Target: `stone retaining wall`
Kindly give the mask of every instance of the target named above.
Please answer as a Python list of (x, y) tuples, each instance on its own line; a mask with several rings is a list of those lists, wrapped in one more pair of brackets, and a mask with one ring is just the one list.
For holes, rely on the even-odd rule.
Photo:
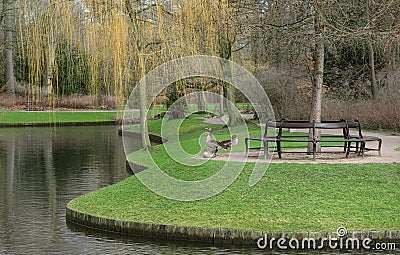
[[(191, 241), (219, 244), (250, 245), (254, 248), (258, 239), (267, 235), (269, 240), (273, 238), (278, 239), (283, 237), (288, 240), (294, 238), (300, 241), (307, 238), (313, 238), (318, 241), (324, 238), (338, 238), (337, 233), (319, 232), (279, 232), (248, 230), (213, 228), (191, 227), (184, 226), (162, 225), (156, 224), (114, 220), (86, 214), (67, 208), (66, 213), (66, 219), (70, 222), (88, 227), (112, 232), (145, 237), (155, 237), (169, 239)], [(398, 243), (400, 239), (400, 231), (392, 230), (394, 231), (370, 231), (348, 232), (345, 238), (357, 238), (360, 240), (367, 238), (374, 240), (394, 241)]]

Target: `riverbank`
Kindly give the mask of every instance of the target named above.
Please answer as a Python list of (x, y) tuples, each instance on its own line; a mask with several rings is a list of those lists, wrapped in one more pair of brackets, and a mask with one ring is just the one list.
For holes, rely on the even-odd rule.
[(102, 124), (108, 124), (112, 125), (117, 123), (116, 117), (121, 113), (117, 111), (0, 111), (0, 127), (7, 127), (30, 126), (46, 126), (54, 124), (55, 125), (79, 125)]
[[(268, 249), (277, 248), (276, 240), (284, 237), (286, 241), (294, 239), (300, 242), (311, 239), (315, 240), (314, 247), (312, 243), (308, 243), (310, 249), (317, 249), (326, 239), (336, 240), (342, 238), (357, 239), (361, 242), (367, 238), (377, 242), (386, 242), (396, 248), (400, 243), (400, 231), (392, 230), (384, 231), (347, 231), (347, 228), (339, 227), (335, 232), (296, 232), (274, 231), (249, 230), (237, 229), (215, 228), (208, 228), (193, 226), (181, 226), (128, 221), (104, 218), (83, 213), (67, 208), (66, 213), (66, 218), (70, 223), (82, 226), (120, 234), (161, 239), (169, 239), (194, 242), (199, 243), (210, 243), (216, 245), (222, 244), (225, 245), (232, 245), (251, 246), (255, 248), (258, 241), (262, 239), (260, 243)], [(326, 244), (325, 249), (331, 248)], [(345, 231), (343, 235), (340, 231)], [(365, 248), (360, 245), (359, 248)], [(357, 246), (348, 246), (355, 248)], [(306, 245), (303, 249), (307, 249)]]
[[(293, 163), (271, 164), (262, 179), (257, 185), (250, 187), (248, 183), (254, 163), (246, 163), (242, 172), (234, 183), (218, 195), (199, 201), (184, 202), (167, 199), (152, 192), (139, 181), (138, 177), (145, 178), (151, 174), (152, 169), (145, 170), (114, 185), (86, 194), (71, 201), (68, 205), (67, 219), (85, 225), (107, 230), (107, 225), (116, 223), (114, 231), (127, 232), (131, 234), (148, 235), (141, 225), (150, 226), (168, 238), (176, 238), (165, 229), (193, 228), (195, 233), (200, 229), (215, 237), (215, 229), (226, 229), (224, 236), (229, 240), (242, 231), (255, 231), (257, 238), (260, 233), (268, 232), (291, 233), (334, 233), (339, 226), (344, 226), (351, 232), (382, 231), (378, 233), (395, 233), (387, 230), (400, 230), (400, 221), (396, 212), (400, 210), (400, 164), (297, 164)], [(182, 180), (202, 180), (213, 175), (224, 165), (223, 161), (209, 161), (197, 167), (182, 166), (171, 159), (166, 152), (164, 146), (158, 145), (151, 153), (157, 164), (169, 175)], [(190, 154), (194, 155), (200, 152), (199, 138), (207, 126), (212, 126), (217, 139), (225, 138), (227, 131), (219, 126), (205, 123), (199, 118), (191, 118), (184, 121), (180, 129), (181, 146)], [(149, 127), (153, 133), (159, 133), (160, 120), (149, 122)], [(95, 218), (96, 226), (78, 219)], [(130, 160), (139, 163), (140, 151), (135, 156), (130, 155)], [(124, 229), (125, 224), (137, 227)], [(185, 235), (185, 232), (178, 232), (177, 236)]]

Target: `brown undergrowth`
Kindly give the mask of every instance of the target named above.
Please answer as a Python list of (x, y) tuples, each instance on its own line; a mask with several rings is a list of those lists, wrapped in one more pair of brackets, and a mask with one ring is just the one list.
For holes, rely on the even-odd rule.
[(14, 110), (44, 110), (48, 109), (65, 110), (86, 110), (90, 109), (107, 110), (115, 110), (117, 107), (117, 105), (115, 97), (109, 96), (103, 96), (99, 97), (86, 95), (81, 95), (59, 96), (53, 100), (49, 98), (41, 99), (36, 99), (32, 100), (25, 96), (18, 95), (11, 97), (6, 94), (0, 94), (0, 108), (4, 108)]

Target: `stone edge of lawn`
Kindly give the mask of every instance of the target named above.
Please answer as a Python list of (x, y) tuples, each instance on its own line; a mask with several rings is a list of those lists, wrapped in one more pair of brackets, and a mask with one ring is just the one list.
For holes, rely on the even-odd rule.
[[(274, 237), (276, 242), (280, 238), (285, 238), (287, 241), (293, 238), (300, 241), (312, 238), (317, 241), (318, 246), (324, 238), (340, 238), (336, 232), (295, 232), (273, 231), (249, 230), (218, 228), (206, 228), (195, 226), (180, 226), (150, 223), (127, 221), (106, 218), (83, 213), (67, 207), (66, 212), (66, 220), (71, 223), (105, 231), (134, 236), (168, 239), (174, 240), (189, 241), (205, 243), (253, 246), (256, 247), (258, 240), (267, 236), (269, 241)], [(400, 242), (400, 230), (381, 230), (379, 231), (350, 231), (342, 239), (358, 238), (361, 244), (363, 239), (369, 238), (375, 241), (379, 240)]]
[(0, 123), (0, 128), (19, 127), (45, 127), (64, 126), (86, 126), (107, 125), (116, 125), (120, 122), (116, 121), (98, 121), (96, 122), (59, 122), (39, 123)]

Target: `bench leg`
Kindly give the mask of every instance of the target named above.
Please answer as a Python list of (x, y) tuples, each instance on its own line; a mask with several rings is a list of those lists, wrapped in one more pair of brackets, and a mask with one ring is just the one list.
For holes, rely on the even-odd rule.
[(360, 149), (362, 157), (363, 158), (364, 158), (365, 146), (365, 142), (361, 142), (361, 146)]
[(282, 152), (281, 149), (281, 145), (280, 141), (277, 141), (277, 147), (278, 155), (279, 159), (283, 158), (281, 156)]
[(351, 141), (347, 142), (347, 148), (346, 155), (346, 159), (349, 155), (351, 146), (351, 142), (349, 142)]
[(263, 141), (264, 149), (264, 159), (266, 159), (269, 154), (269, 142), (267, 141)]
[(366, 147), (366, 143), (367, 141), (362, 142), (362, 152), (364, 155), (365, 151), (373, 150), (371, 151), (378, 151), (378, 155), (381, 156), (382, 139), (377, 138), (376, 140), (368, 140), (368, 142), (375, 141), (377, 141), (378, 142), (377, 149), (371, 148)]
[(313, 142), (313, 159), (315, 162), (316, 158), (316, 142)]
[(248, 145), (249, 139), (247, 138), (245, 138), (245, 140), (246, 154), (245, 154), (247, 158), (248, 156), (249, 150), (249, 146)]
[(266, 159), (267, 155), (268, 151), (267, 153), (268, 147), (268, 143), (265, 141), (263, 141), (263, 149), (264, 147), (263, 152), (264, 159)]
[(379, 141), (378, 147), (378, 151), (380, 157), (381, 155), (381, 149), (382, 141), (380, 138), (379, 140), (378, 143)]

